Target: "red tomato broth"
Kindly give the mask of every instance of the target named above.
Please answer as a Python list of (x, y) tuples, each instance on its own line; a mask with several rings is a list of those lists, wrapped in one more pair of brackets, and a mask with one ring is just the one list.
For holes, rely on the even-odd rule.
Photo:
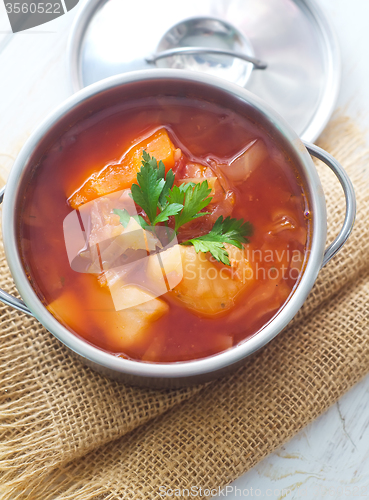
[[(308, 206), (302, 185), (291, 162), (262, 128), (234, 112), (221, 106), (191, 99), (162, 97), (137, 101), (136, 106), (123, 107), (111, 114), (96, 113), (92, 118), (75, 125), (60, 138), (43, 158), (26, 190), (20, 223), (19, 244), (25, 269), (35, 291), (46, 306), (63, 297), (63, 314), (53, 311), (54, 316), (72, 332), (101, 349), (133, 359), (160, 362), (171, 362), (202, 358), (224, 350), (254, 335), (276, 314), (293, 290), (301, 273), (287, 275), (281, 284), (274, 279), (273, 273), (282, 274), (281, 265), (291, 265), (291, 256), (295, 250), (306, 256), (311, 219), (305, 216)], [(167, 129), (175, 147), (180, 147), (186, 158), (177, 162), (174, 169), (182, 173), (185, 163), (194, 162), (213, 168), (214, 163), (226, 164), (254, 138), (264, 141), (269, 155), (244, 183), (231, 187), (236, 199), (231, 216), (250, 221), (255, 229), (245, 250), (252, 256), (252, 266), (261, 268), (258, 279), (251, 288), (239, 293), (231, 310), (219, 313), (212, 317), (195, 313), (178, 302), (172, 291), (160, 297), (169, 305), (169, 311), (152, 323), (141, 340), (122, 352), (106, 332), (111, 316), (116, 314), (108, 287), (100, 287), (95, 275), (78, 273), (71, 269), (66, 253), (63, 230), (63, 220), (72, 210), (67, 201), (70, 195), (83, 184), (90, 175), (119, 160), (129, 148), (156, 130), (163, 127)], [(297, 239), (292, 228), (270, 235), (274, 214), (279, 211), (289, 215), (305, 233), (305, 242), (302, 233)], [(258, 304), (257, 296), (275, 287), (280, 286), (279, 300), (275, 301), (275, 292), (265, 308), (265, 301)], [(210, 230), (204, 218), (200, 218), (189, 228), (195, 236)]]

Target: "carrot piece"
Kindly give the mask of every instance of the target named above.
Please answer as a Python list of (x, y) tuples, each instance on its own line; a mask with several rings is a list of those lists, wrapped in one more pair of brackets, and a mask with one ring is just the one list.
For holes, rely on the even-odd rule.
[(176, 150), (165, 129), (160, 129), (149, 137), (135, 145), (125, 154), (120, 163), (109, 165), (104, 168), (101, 172), (92, 174), (88, 180), (76, 191), (72, 195), (68, 200), (71, 207), (75, 209), (87, 202), (110, 193), (120, 190), (130, 188), (136, 179), (137, 172), (141, 169), (142, 153), (144, 150), (159, 161), (162, 160), (167, 170), (173, 167), (175, 162), (175, 152)]

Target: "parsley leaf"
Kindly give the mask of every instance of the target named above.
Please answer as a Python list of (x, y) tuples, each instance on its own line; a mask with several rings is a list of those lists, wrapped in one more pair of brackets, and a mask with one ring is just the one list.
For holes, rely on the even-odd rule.
[[(175, 176), (171, 168), (165, 176), (165, 166), (161, 160), (158, 165), (156, 158), (152, 157), (145, 151), (143, 151), (142, 167), (137, 174), (137, 184), (131, 185), (131, 192), (134, 202), (144, 210), (152, 226), (160, 222), (166, 221), (171, 216), (179, 212), (184, 207), (176, 205), (166, 209), (167, 202), (166, 198), (173, 185)], [(157, 216), (157, 208), (162, 212)]]
[(122, 209), (115, 209), (112, 212), (120, 217), (120, 223), (124, 226), (122, 227), (126, 228), (129, 222), (130, 218), (130, 216), (127, 210), (126, 209), (120, 210)]
[(215, 259), (220, 262), (226, 265), (230, 266), (229, 256), (222, 242), (207, 241), (203, 241), (199, 239), (195, 238), (181, 244), (193, 244), (196, 252), (201, 252), (205, 253), (210, 252)]
[(242, 249), (242, 243), (249, 243), (247, 236), (251, 236), (252, 232), (252, 226), (249, 222), (245, 222), (241, 219), (230, 218), (229, 215), (225, 220), (221, 215), (216, 221), (211, 231), (205, 235), (185, 241), (181, 244), (187, 245), (192, 244), (197, 252), (210, 252), (215, 259), (227, 265), (230, 265), (229, 257), (223, 243), (227, 243)]
[(211, 202), (212, 198), (208, 197), (211, 191), (206, 180), (204, 182), (196, 184), (191, 183), (174, 186), (169, 192), (167, 199), (169, 204), (183, 204), (183, 209), (174, 216), (175, 222), (175, 231), (177, 232), (180, 227), (186, 223), (191, 221), (197, 218), (209, 214), (206, 212), (199, 212)]
[(160, 169), (158, 168), (157, 161), (155, 158), (150, 156), (151, 155), (144, 150), (143, 150), (142, 154), (142, 158), (143, 158), (141, 162), (144, 167), (147, 163), (153, 170), (158, 170), (158, 179), (160, 179), (164, 178), (165, 167), (163, 163), (159, 161)]
[(152, 224), (157, 214), (157, 209), (159, 198), (165, 184), (164, 179), (157, 179), (157, 171), (153, 169), (149, 163), (145, 163), (141, 168), (140, 172), (137, 173), (137, 180), (138, 184), (132, 184), (131, 189), (132, 197), (135, 203), (139, 205), (145, 212)]
[(184, 208), (182, 204), (174, 203), (171, 204), (167, 204), (161, 213), (158, 214), (153, 223), (153, 225), (155, 225), (160, 222), (164, 222), (168, 220), (170, 216), (174, 216), (180, 211)]
[[(166, 199), (174, 183), (175, 175), (172, 170), (171, 168), (167, 173), (166, 175), (165, 182), (163, 189), (159, 198), (159, 209), (163, 209), (167, 203)], [(170, 214), (173, 215), (175, 214)]]
[(189, 189), (190, 188), (194, 188), (196, 185), (196, 183), (190, 182), (186, 183), (182, 183), (180, 186), (179, 184), (179, 190), (182, 192), (186, 193)]
[(160, 160), (158, 164), (157, 161), (154, 157), (150, 157), (150, 155), (145, 151), (143, 151), (143, 159), (142, 163), (144, 167), (147, 163), (152, 169), (157, 171), (157, 179), (159, 180), (164, 179), (165, 181), (162, 191), (159, 197), (159, 202), (158, 204), (160, 209), (163, 209), (166, 203), (166, 197), (169, 191), (172, 187), (174, 183), (175, 175), (171, 168), (165, 176), (165, 164)]
[(184, 204), (185, 196), (185, 195), (184, 191), (180, 189), (182, 187), (180, 186), (173, 186), (173, 187), (169, 192), (167, 196), (167, 203), (172, 204)]

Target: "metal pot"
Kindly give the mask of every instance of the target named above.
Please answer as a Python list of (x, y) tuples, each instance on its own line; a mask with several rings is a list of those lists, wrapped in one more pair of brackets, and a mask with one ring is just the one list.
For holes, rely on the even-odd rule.
[[(345, 171), (331, 155), (314, 145), (303, 144), (287, 123), (267, 105), (245, 89), (217, 78), (180, 70), (152, 70), (129, 73), (101, 81), (78, 92), (56, 109), (37, 129), (23, 147), (11, 171), (7, 185), (0, 193), (1, 202), (4, 196), (3, 217), (3, 235), (6, 257), (16, 285), (23, 300), (18, 299), (0, 290), (0, 300), (23, 312), (34, 316), (58, 339), (90, 367), (109, 376), (131, 384), (159, 387), (177, 387), (210, 380), (238, 367), (252, 354), (274, 338), (290, 321), (301, 307), (312, 287), (320, 270), (340, 249), (350, 234), (355, 219), (356, 205), (353, 187)], [(244, 113), (262, 125), (289, 154), (303, 181), (313, 213), (311, 244), (305, 269), (297, 287), (282, 308), (269, 323), (254, 336), (225, 352), (202, 359), (175, 363), (151, 363), (129, 360), (114, 356), (94, 347), (68, 330), (49, 313), (34, 291), (23, 268), (18, 247), (17, 224), (17, 213), (21, 189), (30, 179), (31, 167), (53, 139), (87, 109), (96, 110), (134, 96), (154, 95), (194, 95), (201, 99), (218, 102)], [(342, 186), (346, 200), (346, 216), (340, 233), (332, 244), (325, 250), (327, 228), (326, 205), (322, 187), (310, 154), (322, 160), (334, 172)]]

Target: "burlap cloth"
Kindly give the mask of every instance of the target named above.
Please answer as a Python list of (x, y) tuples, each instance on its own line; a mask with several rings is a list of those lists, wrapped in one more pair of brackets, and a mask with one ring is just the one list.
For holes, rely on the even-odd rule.
[[(1, 305), (0, 399), (0, 491), (2, 499), (151, 499), (159, 498), (159, 487), (180, 488), (195, 486), (214, 488), (225, 486), (283, 443), (323, 412), (369, 371), (369, 176), (368, 155), (362, 136), (347, 119), (335, 117), (319, 142), (345, 166), (355, 185), (358, 203), (357, 222), (353, 233), (345, 247), (321, 272), (314, 288), (305, 304), (291, 325), (236, 373), (206, 386), (180, 390), (151, 390), (126, 387), (97, 374), (81, 365), (37, 321)], [(319, 168), (328, 203), (330, 241), (336, 235), (342, 224), (344, 208), (342, 189), (328, 168), (320, 164)], [(1, 257), (0, 286), (8, 291), (14, 289), (2, 252)]]

